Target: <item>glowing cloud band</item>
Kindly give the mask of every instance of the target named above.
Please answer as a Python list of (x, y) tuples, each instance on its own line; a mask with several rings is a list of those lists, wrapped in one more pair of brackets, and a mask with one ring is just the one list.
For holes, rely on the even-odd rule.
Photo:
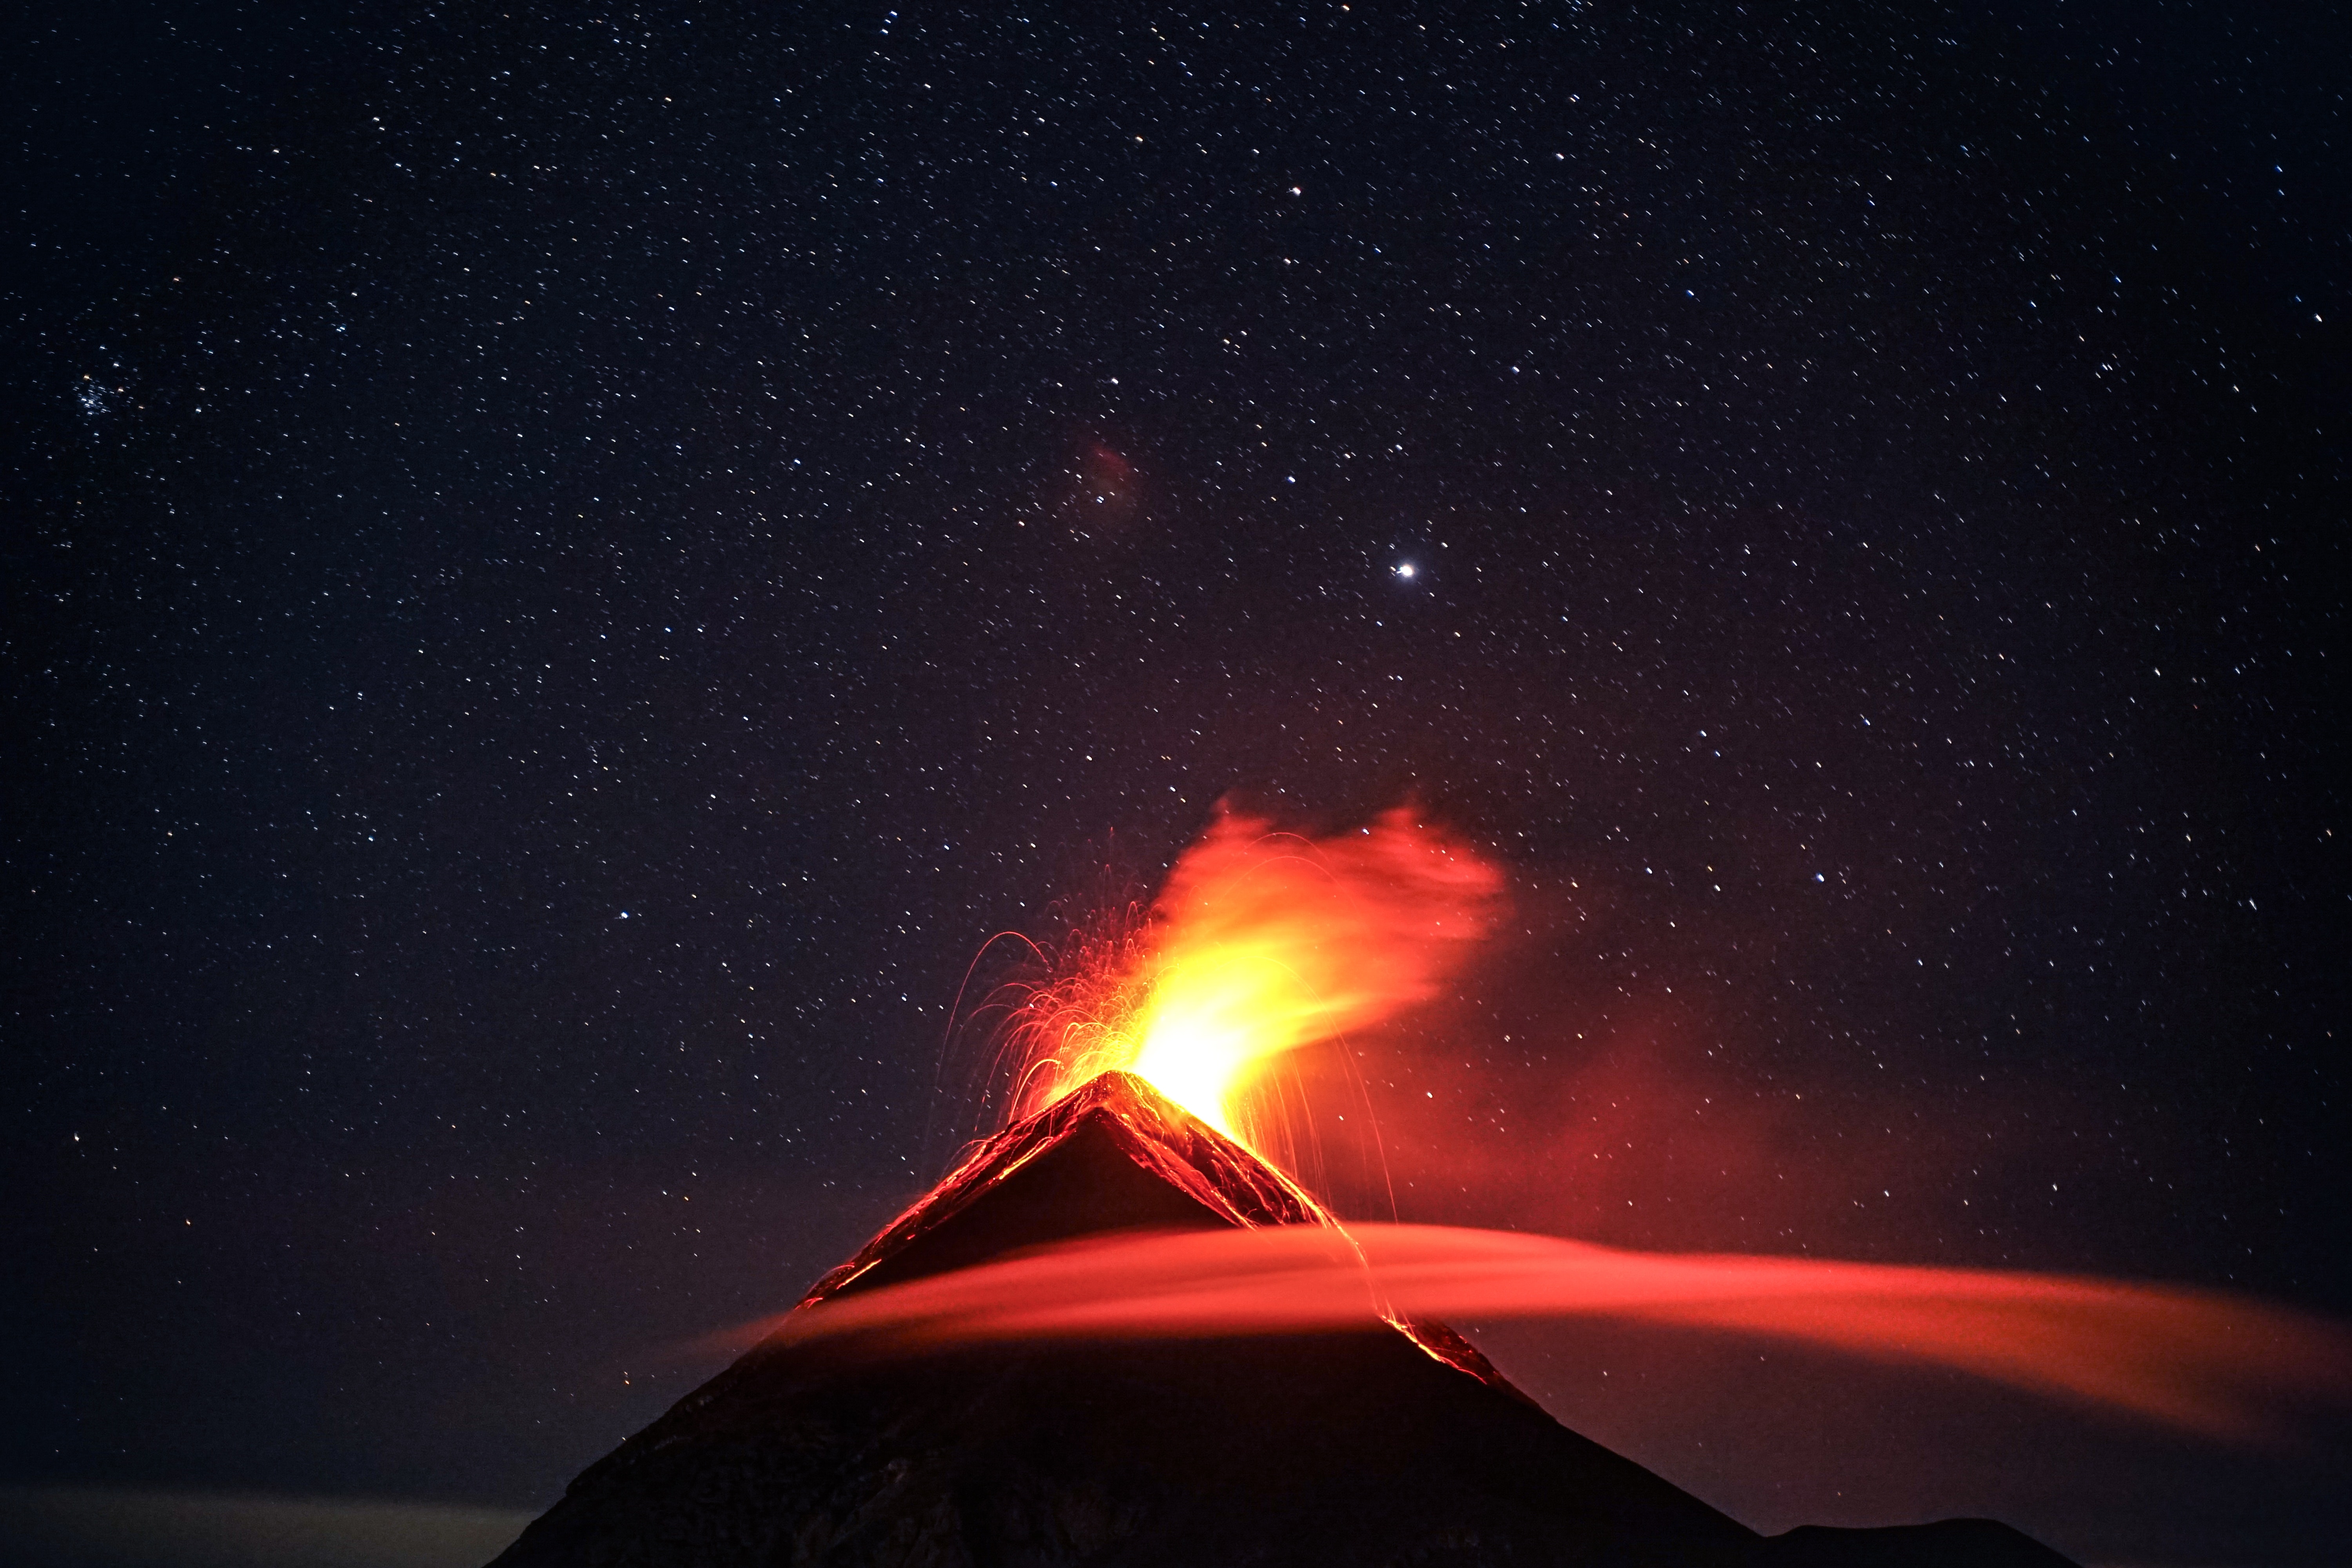
[(1343, 1233), (1311, 1226), (1121, 1236), (1074, 1243), (889, 1288), (852, 1293), (722, 1336), (721, 1344), (772, 1333), (775, 1342), (897, 1353), (1008, 1341), (1196, 1337), (1301, 1332), (1362, 1327), (1396, 1315), (1480, 1320), (1591, 1316), (1773, 1336), (1873, 1358), (1946, 1365), (2020, 1388), (2064, 1396), (2221, 1437), (2279, 1436), (2281, 1410), (2296, 1404), (2352, 1407), (2352, 1335), (2331, 1322), (2222, 1293), (2075, 1277), (1748, 1256), (1640, 1254), (1548, 1237), (1436, 1226), (1364, 1224)]

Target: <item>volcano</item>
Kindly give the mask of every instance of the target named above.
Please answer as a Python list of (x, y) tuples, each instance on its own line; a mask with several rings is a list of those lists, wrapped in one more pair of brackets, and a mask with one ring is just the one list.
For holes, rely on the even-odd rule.
[[(2002, 1524), (1973, 1520), (1882, 1530), (1801, 1529), (1769, 1539), (1554, 1420), (1443, 1324), (1379, 1318), (1368, 1305), (1362, 1328), (1314, 1333), (1129, 1342), (1045, 1342), (873, 1356), (771, 1336), (589, 1469), (499, 1557), (493, 1568), (863, 1568), (866, 1565), (1422, 1564), (1686, 1565), (1710, 1568), (2063, 1568), (2067, 1560)], [(929, 1194), (810, 1290), (803, 1308), (1058, 1242), (1121, 1231), (1334, 1224), (1321, 1205), (1282, 1173), (1130, 1074), (1108, 1071), (981, 1145)]]

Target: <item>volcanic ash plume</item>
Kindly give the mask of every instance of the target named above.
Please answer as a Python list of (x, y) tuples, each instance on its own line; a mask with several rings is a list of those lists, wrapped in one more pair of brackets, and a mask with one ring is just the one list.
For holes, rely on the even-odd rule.
[(1287, 1053), (1370, 1024), (1433, 995), (1495, 921), (1503, 883), (1498, 868), (1397, 809), (1366, 827), (1318, 839), (1273, 833), (1263, 820), (1227, 813), (1177, 861), (1134, 942), (1100, 951), (1082, 973), (1038, 994), (1017, 1027), (1026, 1061), (1019, 1112), (1031, 1115), (1108, 1069), (1130, 1070), (1212, 1125), (1256, 1147), (1250, 1100), (1266, 1068)]

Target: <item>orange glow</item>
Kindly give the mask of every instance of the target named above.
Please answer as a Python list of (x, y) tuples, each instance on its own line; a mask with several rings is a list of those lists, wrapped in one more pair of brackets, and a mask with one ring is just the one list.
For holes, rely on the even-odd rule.
[(1933, 1363), (2220, 1437), (2284, 1438), (2283, 1415), (2297, 1407), (2339, 1414), (2352, 1406), (2352, 1333), (2327, 1321), (2218, 1291), (2065, 1276), (1755, 1256), (1642, 1254), (1538, 1235), (1370, 1223), (1347, 1231), (1300, 1225), (1094, 1238), (806, 1306), (719, 1338), (703, 1348), (730, 1349), (770, 1333), (781, 1343), (862, 1344), (884, 1353), (1013, 1340), (1175, 1338), (1321, 1331), (1413, 1316), (1484, 1319), (1590, 1316), (1777, 1337), (1882, 1360)]
[(1033, 996), (1014, 1029), (1024, 1068), (1014, 1113), (1028, 1116), (1108, 1069), (1129, 1069), (1220, 1131), (1252, 1144), (1249, 1098), (1265, 1068), (1285, 1054), (1370, 1024), (1431, 996), (1492, 922), (1502, 886), (1498, 868), (1395, 810), (1363, 829), (1317, 839), (1271, 832), (1265, 821), (1226, 813), (1179, 858), (1142, 926), (1124, 940), (1103, 941), (1082, 955), (1078, 973)]

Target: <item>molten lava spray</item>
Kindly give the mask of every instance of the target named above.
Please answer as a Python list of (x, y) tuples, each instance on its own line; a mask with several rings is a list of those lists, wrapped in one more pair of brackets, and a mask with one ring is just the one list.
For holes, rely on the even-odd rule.
[(1129, 1069), (1211, 1125), (1261, 1150), (1250, 1100), (1265, 1068), (1285, 1054), (1368, 1025), (1431, 996), (1494, 922), (1503, 886), (1499, 869), (1398, 809), (1366, 827), (1318, 839), (1272, 832), (1263, 820), (1227, 812), (1177, 861), (1141, 928), (1127, 941), (1103, 942), (1083, 955), (1078, 973), (1036, 994), (1016, 1022), (1014, 1039), (1025, 1060), (1015, 1115), (1033, 1114), (1107, 1069)]

